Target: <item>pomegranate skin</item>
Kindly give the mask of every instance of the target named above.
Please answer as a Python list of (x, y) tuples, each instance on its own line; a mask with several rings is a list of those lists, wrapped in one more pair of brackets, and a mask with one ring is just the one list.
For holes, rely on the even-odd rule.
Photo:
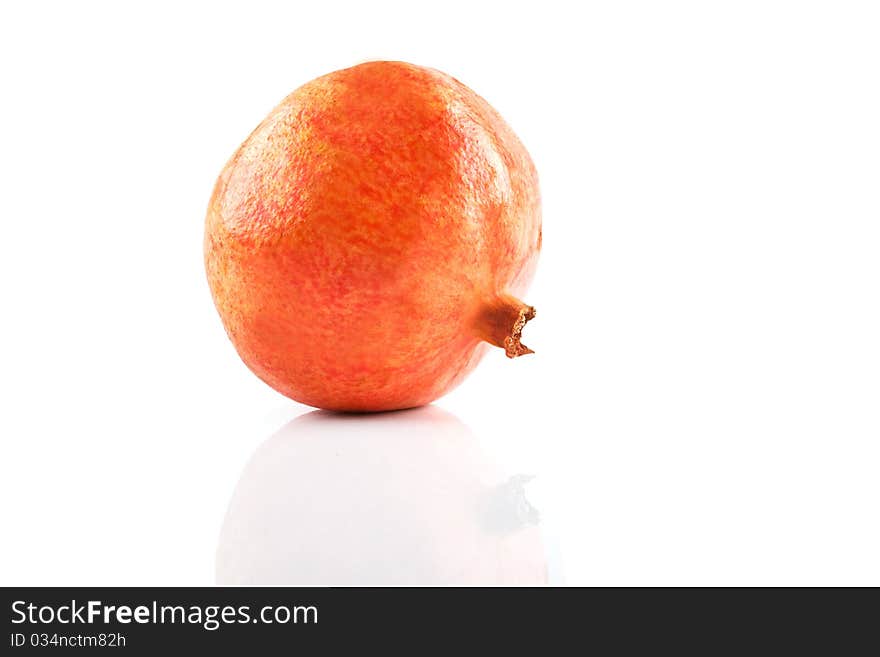
[(526, 150), (495, 110), (466, 86), (439, 71), (400, 62), (370, 62), (322, 76), (300, 87), (279, 104), (238, 149), (220, 174), (208, 207), (204, 247), (208, 283), (225, 328), (244, 363), (267, 384), (295, 401), (331, 410), (377, 411), (407, 408), (429, 403), (454, 387), (475, 367), (491, 343), (504, 349), (510, 358), (531, 352), (519, 340), (522, 327), (535, 310), (519, 301), (533, 275), (541, 243), (540, 200), (536, 170)]

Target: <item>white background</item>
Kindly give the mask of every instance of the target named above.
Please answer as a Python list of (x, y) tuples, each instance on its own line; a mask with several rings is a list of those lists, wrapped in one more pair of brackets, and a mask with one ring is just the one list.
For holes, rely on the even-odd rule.
[[(565, 582), (586, 585), (880, 585), (880, 107), (880, 22), (875, 4), (865, 2), (331, 3), (5, 3), (0, 11), (0, 242), (2, 410), (0, 414), (0, 584), (208, 584), (215, 581), (215, 553), (231, 494), (256, 449), (289, 420), (310, 410), (273, 393), (240, 363), (213, 309), (202, 269), (202, 219), (215, 177), (235, 148), (283, 96), (315, 76), (368, 59), (401, 59), (446, 70), (489, 100), (518, 132), (537, 164), (544, 198), (544, 252), (528, 301), (539, 309), (525, 336), (537, 354), (511, 361), (496, 349), (458, 390), (438, 401), (504, 470), (531, 473), (547, 536), (559, 546)], [(310, 492), (316, 506), (350, 483), (344, 476)], [(418, 422), (401, 425), (419, 441)]]

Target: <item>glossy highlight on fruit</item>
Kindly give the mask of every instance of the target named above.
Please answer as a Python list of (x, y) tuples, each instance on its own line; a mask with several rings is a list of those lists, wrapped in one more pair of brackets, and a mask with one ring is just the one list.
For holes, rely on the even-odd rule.
[(282, 101), (243, 143), (220, 174), (208, 208), (204, 247), (208, 282), (224, 326), (244, 363), (266, 383), (292, 399), (320, 408), (350, 411), (381, 411), (425, 405), (451, 389), (475, 367), (490, 345), (502, 348), (510, 358), (533, 352), (520, 342), (524, 324), (535, 316), (535, 309), (519, 300), (533, 276), (541, 243), (541, 217), (537, 172), (524, 146), (491, 105), (461, 83), (440, 71), (399, 62), (376, 61), (331, 73), (305, 84)]

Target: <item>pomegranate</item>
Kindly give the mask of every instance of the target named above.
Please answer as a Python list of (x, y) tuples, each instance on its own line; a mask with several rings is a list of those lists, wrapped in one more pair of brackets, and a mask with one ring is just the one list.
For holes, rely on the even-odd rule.
[(475, 367), (490, 344), (504, 349), (509, 358), (533, 352), (520, 342), (523, 326), (535, 315), (535, 309), (519, 300), (532, 278), (541, 244), (541, 214), (536, 170), (525, 148), (495, 110), (465, 85), (438, 71), (401, 62), (374, 61), (331, 73), (301, 86), (278, 105), (232, 156), (215, 185), (206, 218), (205, 261), (211, 293), (227, 332), (245, 364), (266, 383), (290, 398), (319, 408), (352, 411), (381, 411), (425, 405), (451, 389)]

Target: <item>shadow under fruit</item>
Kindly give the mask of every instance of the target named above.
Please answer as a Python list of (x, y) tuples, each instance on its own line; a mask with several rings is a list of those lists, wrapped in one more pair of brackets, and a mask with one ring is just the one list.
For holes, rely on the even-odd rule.
[(206, 219), (205, 260), (210, 289), (224, 326), (243, 361), (259, 378), (290, 398), (320, 408), (351, 411), (381, 411), (425, 405), (453, 388), (474, 368), (490, 344), (502, 348), (511, 358), (532, 352), (520, 340), (523, 325), (534, 316), (534, 308), (519, 300), (533, 275), (541, 243), (541, 216), (537, 174), (527, 151), (496, 111), (466, 86), (439, 71), (404, 63), (379, 61), (334, 72), (303, 85), (279, 104), (233, 155), (216, 182)]
[(406, 412), (358, 417), (315, 411), (297, 417), (259, 447), (246, 465), (229, 503), (216, 551), (216, 582), (224, 585), (415, 586), (542, 586), (553, 582), (548, 540), (538, 512), (528, 502), (524, 485), (528, 477), (512, 476), (493, 461), (467, 426), (440, 408), (429, 406)]

